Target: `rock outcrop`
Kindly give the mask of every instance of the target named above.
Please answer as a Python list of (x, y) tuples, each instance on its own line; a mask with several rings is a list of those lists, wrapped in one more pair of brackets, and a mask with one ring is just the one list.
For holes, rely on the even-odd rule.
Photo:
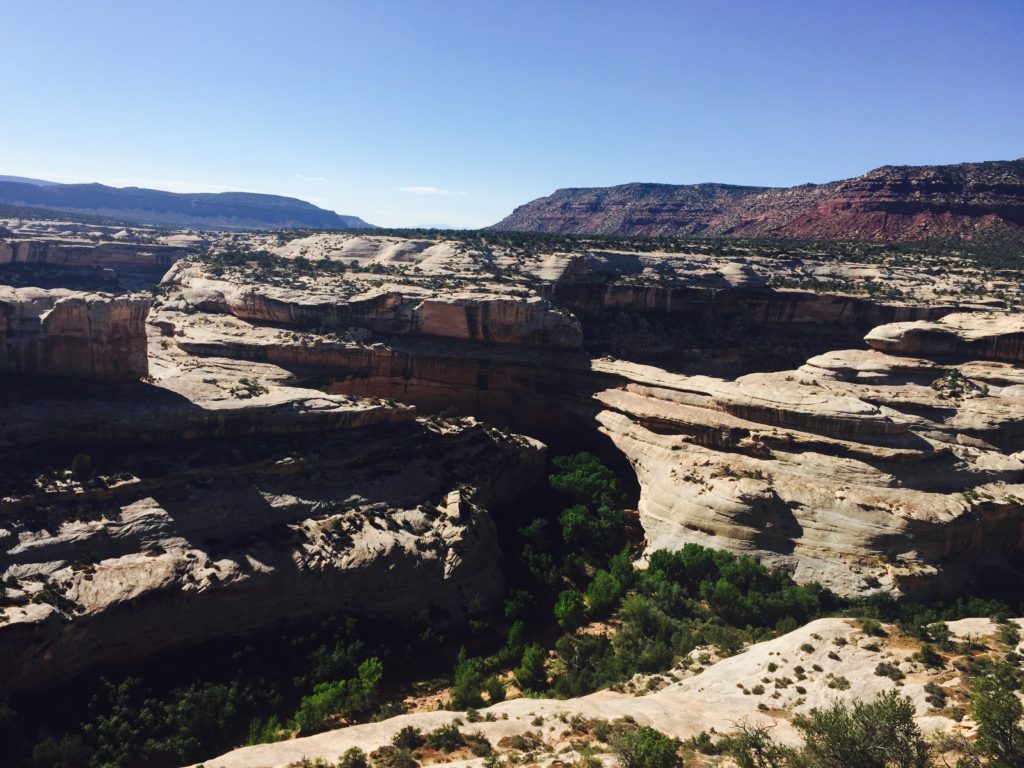
[(864, 340), (874, 349), (893, 354), (947, 358), (976, 359), (1024, 363), (1024, 323), (1019, 315), (1007, 315), (1003, 313), (984, 314), (953, 314), (933, 322), (901, 322), (882, 326), (871, 331)]
[(99, 294), (78, 294), (70, 291), (27, 288), (17, 289), (0, 285), (0, 373), (27, 376), (56, 376), (105, 381), (136, 380), (148, 373), (145, 320), (151, 303), (147, 298), (132, 296), (117, 297)]
[(169, 273), (163, 284), (179, 292), (186, 305), (206, 312), (223, 312), (254, 322), (284, 324), (300, 328), (347, 329), (361, 326), (376, 334), (423, 336), (501, 345), (513, 344), (574, 349), (581, 346), (582, 334), (578, 321), (537, 296), (521, 298), (498, 294), (458, 293), (451, 295), (436, 295), (385, 289), (337, 295), (325, 287), (310, 291), (240, 283), (210, 277), (194, 264), (181, 263)]
[[(321, 234), (280, 242), (276, 235), (222, 236), (211, 255), (177, 262), (150, 299), (0, 287), (0, 371), (9, 374), (0, 385), (0, 572), (0, 676), (13, 689), (59, 682), (105, 660), (136, 658), (187, 643), (267, 626), (283, 613), (301, 618), (333, 611), (455, 615), (468, 598), (496, 596), (498, 547), (488, 511), (543, 479), (543, 445), (447, 414), (480, 417), (574, 449), (611, 445), (629, 460), (640, 486), (639, 511), (650, 549), (695, 542), (747, 553), (848, 595), (887, 591), (925, 597), (1007, 566), (1024, 546), (1024, 391), (1018, 313), (970, 312), (957, 297), (976, 282), (975, 268), (964, 264), (935, 272), (896, 262), (830, 264), (822, 253), (772, 260), (753, 253), (536, 253), (464, 242)], [(1020, 285), (996, 280), (978, 300), (1013, 306), (1020, 302)], [(73, 386), (47, 381), (44, 375), (75, 377)], [(181, 632), (166, 632), (170, 615), (180, 618)], [(448, 417), (418, 418), (416, 408)]]
[[(458, 296), (433, 326), (412, 319), (436, 302), (446, 283), (490, 263), (456, 247), (363, 237), (334, 241), (321, 237), (293, 247), (285, 258), (353, 259), (343, 278), (274, 273), (279, 285), (257, 285), (237, 271), (216, 275), (205, 265), (182, 262), (168, 276), (156, 321), (170, 343), (190, 354), (274, 362), (328, 392), (392, 398), (436, 411), (454, 408), (548, 437), (599, 428), (632, 463), (640, 485), (639, 510), (650, 548), (674, 548), (689, 541), (753, 554), (805, 581), (820, 581), (843, 595), (887, 591), (922, 596), (949, 590), (962, 578), (980, 577), (979, 560), (992, 567), (1007, 565), (1024, 541), (1021, 514), (1024, 430), (1020, 369), (1012, 365), (1019, 314), (965, 313), (946, 303), (879, 302), (866, 297), (769, 288), (757, 262), (697, 263), (689, 257), (608, 252), (550, 257), (529, 268), (548, 280), (536, 288), (551, 303), (506, 298), (523, 323), (538, 311), (546, 328), (570, 329), (545, 336), (489, 331), (466, 321), (465, 306), (495, 307), (494, 296), (531, 288), (529, 280), (505, 289), (489, 280)], [(707, 370), (709, 354), (745, 354), (756, 347), (776, 364), (809, 347), (812, 355), (800, 369), (750, 373), (733, 379), (674, 373), (638, 362), (651, 352), (643, 342), (666, 328), (661, 354), (676, 367), (687, 353)], [(922, 353), (915, 358), (833, 346), (881, 338), (890, 328), (943, 327), (951, 337), (975, 339), (958, 361), (930, 353), (937, 349), (906, 345), (892, 351)], [(611, 339), (632, 337), (621, 359), (587, 359)], [(371, 268), (388, 276), (371, 293), (363, 289)], [(851, 264), (846, 274), (883, 275)], [(576, 350), (581, 326), (585, 350)]]

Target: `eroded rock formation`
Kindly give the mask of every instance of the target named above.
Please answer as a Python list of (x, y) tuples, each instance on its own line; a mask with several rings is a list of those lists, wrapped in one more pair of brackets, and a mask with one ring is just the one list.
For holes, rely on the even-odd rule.
[[(983, 565), (1007, 565), (1024, 543), (1024, 369), (984, 358), (957, 366), (861, 349), (818, 355), (796, 371), (748, 375), (733, 381), (668, 374), (661, 370), (617, 361), (594, 361), (595, 370), (620, 376), (626, 383), (595, 395), (608, 409), (597, 417), (603, 430), (632, 461), (641, 483), (640, 515), (652, 549), (675, 548), (688, 541), (755, 554), (806, 581), (819, 581), (846, 595), (882, 589), (920, 594), (962, 584)], [(979, 351), (1005, 331), (1024, 329), (1020, 316), (947, 316), (944, 327), (976, 330)]]
[(969, 359), (978, 358), (1024, 364), (1024, 331), (1019, 316), (983, 314), (965, 315), (956, 313), (934, 322), (906, 322), (890, 324), (874, 329), (865, 339), (873, 349), (896, 354), (911, 354), (935, 357)]
[[(520, 415), (532, 411), (581, 431), (597, 425), (634, 466), (641, 488), (639, 511), (651, 548), (675, 548), (688, 541), (755, 554), (807, 581), (818, 580), (844, 595), (884, 590), (909, 593), (942, 592), (978, 571), (976, 564), (1007, 565), (1024, 540), (1021, 517), (1024, 432), (1021, 370), (1010, 364), (1022, 321), (1012, 313), (956, 313), (946, 304), (881, 303), (860, 297), (771, 290), (752, 267), (734, 263), (699, 267), (685, 260), (614, 252), (547, 260), (533, 268), (551, 281), (538, 287), (553, 302), (544, 311), (567, 306), (581, 319), (588, 353), (601, 345), (625, 313), (667, 324), (726, 326), (739, 318), (756, 340), (809, 337), (820, 351), (799, 369), (747, 374), (734, 380), (676, 374), (655, 366), (566, 352), (556, 337), (531, 345), (523, 335), (468, 333), (464, 314), (451, 315), (427, 338), (403, 310), (417, 293), (420, 308), (445, 286), (390, 276), (371, 292), (359, 292), (361, 272), (344, 276), (349, 295), (328, 295), (320, 281), (263, 289), (229, 274), (212, 281), (203, 265), (183, 263), (168, 276), (166, 298), (155, 320), (173, 343), (191, 354), (274, 361), (328, 391), (394, 398), (436, 410), (448, 407), (543, 430)], [(869, 332), (868, 341), (902, 335), (892, 329), (935, 326), (961, 342), (962, 359), (897, 356), (865, 348), (825, 352), (832, 343), (854, 343), (876, 323), (900, 321)], [(405, 248), (387, 246), (408, 263), (443, 265), (462, 255), (435, 245)], [(485, 284), (459, 298), (468, 305), (492, 302), (496, 286)], [(379, 260), (386, 250), (367, 245), (346, 242), (340, 250)], [(720, 335), (703, 344), (728, 348), (734, 337)], [(906, 344), (895, 351), (929, 350)], [(678, 275), (666, 285), (666, 269)], [(626, 349), (633, 361), (644, 353)]]
[[(0, 493), (0, 570), (5, 576), (0, 625), (0, 678), (3, 692), (54, 683), (104, 663), (125, 661), (222, 636), (257, 630), (286, 617), (297, 619), (337, 612), (383, 617), (430, 617), (434, 622), (460, 615), (474, 598), (488, 603), (500, 594), (499, 548), (487, 506), (531, 488), (544, 474), (543, 445), (465, 420), (430, 423), (405, 406), (296, 388), (279, 367), (214, 359), (199, 361), (160, 344), (159, 331), (153, 336), (153, 382), (96, 393), (81, 405), (48, 392), (33, 392), (11, 383), (0, 406), (6, 433), (0, 456), (11, 470)], [(72, 456), (87, 446), (91, 454), (87, 465)], [(63, 458), (72, 470), (51, 468)]]

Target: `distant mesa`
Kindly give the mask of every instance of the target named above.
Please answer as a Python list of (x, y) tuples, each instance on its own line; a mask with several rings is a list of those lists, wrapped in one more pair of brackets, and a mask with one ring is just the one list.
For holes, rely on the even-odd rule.
[(1024, 158), (1013, 161), (997, 161), (939, 166), (884, 166), (857, 178), (817, 185), (810, 184), (787, 188), (737, 186), (713, 183), (689, 185), (638, 183), (602, 188), (568, 188), (521, 206), (492, 228), (497, 230), (630, 237), (689, 236), (904, 242), (964, 240), (1024, 244)]
[(273, 195), (237, 192), (211, 193), (176, 193), (135, 187), (115, 188), (96, 183), (84, 184), (63, 184), (13, 176), (0, 176), (0, 204), (112, 218), (131, 223), (215, 230), (243, 230), (297, 228), (325, 230), (344, 229), (368, 229), (374, 227), (358, 217), (338, 214), (298, 199)]
[(18, 176), (4, 175), (0, 175), (0, 182), (14, 182), (28, 184), (41, 187), (54, 186), (58, 183), (49, 181)]

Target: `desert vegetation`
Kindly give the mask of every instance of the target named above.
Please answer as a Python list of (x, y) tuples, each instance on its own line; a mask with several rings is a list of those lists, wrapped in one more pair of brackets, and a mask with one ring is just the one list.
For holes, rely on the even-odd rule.
[[(533, 503), (504, 511), (499, 521), (515, 541), (506, 554), (507, 596), (499, 611), (473, 604), (465, 623), (448, 629), (372, 624), (341, 617), (239, 641), (222, 641), (194, 656), (165, 660), (173, 675), (159, 675), (153, 667), (80, 681), (56, 708), (48, 696), (14, 698), (3, 707), (0, 724), (21, 765), (75, 767), (173, 765), (201, 759), (241, 741), (263, 743), (400, 713), (411, 690), (447, 689), (446, 707), (471, 712), (504, 699), (512, 686), (525, 694), (573, 697), (672, 669), (698, 648), (712, 649), (719, 658), (828, 614), (862, 617), (865, 635), (884, 634), (881, 621), (894, 622), (900, 631), (925, 643), (919, 657), (924, 664), (943, 665), (954, 646), (943, 621), (969, 615), (1010, 616), (1010, 607), (997, 601), (974, 599), (943, 606), (916, 605), (879, 597), (853, 603), (814, 585), (801, 585), (749, 558), (696, 546), (651, 553), (646, 569), (634, 569), (635, 543), (629, 540), (625, 508), (628, 496), (612, 471), (591, 453), (553, 457), (546, 489)], [(833, 766), (821, 756), (845, 741), (860, 739), (866, 721), (891, 723), (878, 733), (899, 734), (913, 762), (864, 762), (864, 766), (923, 765), (919, 734), (908, 725), (906, 704), (894, 697), (816, 713), (797, 722), (807, 738), (806, 749), (797, 752), (773, 743), (770, 733), (754, 728), (703, 747), (734, 755), (742, 766)], [(981, 732), (975, 752), (993, 765), (1015, 765), (1007, 755), (1020, 748), (1014, 729), (1007, 730), (1020, 684), (1019, 658), (1011, 652), (1000, 664), (976, 653), (963, 669), (973, 681), (971, 707), (994, 724)], [(606, 746), (635, 768), (678, 768), (678, 748), (642, 729), (608, 738)], [(445, 752), (460, 747), (454, 732), (424, 740), (408, 732), (388, 751), (369, 758), (373, 766), (408, 765), (423, 744)], [(896, 678), (903, 673), (887, 662), (879, 662), (879, 674)], [(1004, 641), (1020, 640), (1015, 625), (1003, 624)]]

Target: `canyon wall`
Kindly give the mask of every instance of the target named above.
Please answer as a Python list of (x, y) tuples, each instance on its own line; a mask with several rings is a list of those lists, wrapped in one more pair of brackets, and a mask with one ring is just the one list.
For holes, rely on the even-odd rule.
[(0, 285), (0, 374), (58, 376), (107, 381), (138, 380), (148, 372), (145, 321), (150, 305), (149, 299), (135, 296), (116, 297), (98, 294), (77, 294), (71, 291), (27, 288), (17, 289)]

